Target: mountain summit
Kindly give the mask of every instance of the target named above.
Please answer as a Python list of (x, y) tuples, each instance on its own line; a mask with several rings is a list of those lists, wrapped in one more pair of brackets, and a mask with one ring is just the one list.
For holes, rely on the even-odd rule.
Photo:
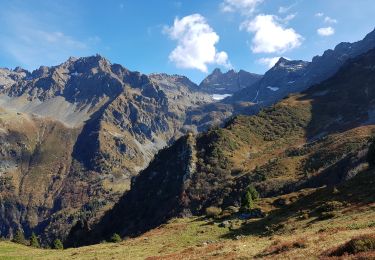
[(227, 94), (232, 94), (244, 88), (253, 84), (261, 79), (262, 75), (252, 73), (242, 70), (235, 72), (234, 70), (230, 70), (224, 73), (222, 73), (220, 69), (217, 68), (201, 82), (199, 86), (202, 91), (212, 94), (218, 94), (222, 95)]

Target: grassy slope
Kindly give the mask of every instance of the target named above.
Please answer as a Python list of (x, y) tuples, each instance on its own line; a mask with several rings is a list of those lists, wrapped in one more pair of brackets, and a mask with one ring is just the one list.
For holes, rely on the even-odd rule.
[[(360, 174), (350, 181), (340, 186), (334, 192), (332, 188), (310, 189), (281, 196), (292, 203), (285, 206), (275, 207), (273, 202), (280, 197), (267, 198), (258, 202), (259, 206), (269, 213), (267, 218), (258, 220), (242, 221), (234, 218), (232, 228), (221, 228), (213, 221), (195, 218), (174, 219), (167, 223), (136, 238), (128, 239), (118, 244), (104, 243), (92, 246), (63, 250), (64, 251), (34, 249), (8, 242), (0, 242), (0, 259), (30, 259), (30, 255), (35, 259), (178, 259), (236, 259), (241, 257), (245, 259), (254, 257), (276, 259), (295, 258), (319, 256), (325, 251), (342, 244), (358, 235), (375, 233), (375, 171), (371, 170)], [(334, 210), (335, 217), (327, 220), (319, 220), (314, 209), (328, 201), (341, 201), (345, 206)], [(304, 247), (287, 247), (295, 241), (300, 241)], [(300, 218), (301, 211), (310, 213), (308, 218)], [(288, 248), (281, 252), (276, 252), (283, 247)], [(278, 227), (273, 231), (266, 227)]]

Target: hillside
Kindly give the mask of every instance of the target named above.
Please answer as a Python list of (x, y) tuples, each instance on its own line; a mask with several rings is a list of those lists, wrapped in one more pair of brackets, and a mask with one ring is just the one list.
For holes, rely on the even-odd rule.
[(274, 106), (263, 110), (256, 116), (240, 116), (233, 119), (222, 129), (213, 129), (197, 136), (190, 135), (179, 140), (174, 145), (159, 152), (153, 161), (134, 181), (130, 192), (126, 193), (116, 206), (96, 225), (82, 238), (73, 238), (77, 235), (73, 231), (71, 241), (85, 243), (84, 238), (95, 239), (107, 238), (115, 231), (123, 236), (138, 234), (161, 224), (173, 216), (186, 216), (204, 214), (206, 207), (215, 206), (224, 209), (230, 206), (240, 206), (245, 191), (251, 183), (263, 198), (286, 194), (306, 188), (316, 188), (326, 185), (333, 186), (348, 180), (368, 167), (366, 160), (369, 139), (373, 136), (375, 128), (371, 123), (375, 92), (369, 87), (374, 85), (375, 49), (355, 59), (348, 61), (335, 76), (303, 93), (286, 98)]
[[(336, 191), (331, 188), (315, 189), (308, 189), (282, 196), (262, 199), (258, 202), (258, 206), (268, 213), (268, 217), (264, 219), (241, 220), (235, 215), (221, 219), (189, 218), (172, 219), (167, 223), (136, 238), (127, 238), (123, 241), (118, 243), (102, 243), (91, 246), (61, 250), (36, 249), (9, 242), (0, 242), (0, 258), (23, 259), (32, 255), (34, 259), (88, 259), (97, 258), (126, 259), (235, 259), (243, 258), (248, 259), (256, 258), (261, 259), (293, 259), (301, 257), (311, 257), (331, 259), (325, 256), (330, 252), (355, 237), (368, 234), (375, 234), (374, 215), (375, 196), (374, 170), (360, 174), (345, 184), (337, 186)], [(332, 204), (338, 206), (327, 211), (333, 216), (325, 219), (320, 217), (319, 206)], [(374, 252), (357, 254), (357, 257), (375, 257)], [(226, 220), (231, 222), (229, 227), (219, 226)], [(344, 259), (358, 259), (353, 255), (349, 255)], [(286, 201), (286, 204), (275, 203), (281, 200)]]

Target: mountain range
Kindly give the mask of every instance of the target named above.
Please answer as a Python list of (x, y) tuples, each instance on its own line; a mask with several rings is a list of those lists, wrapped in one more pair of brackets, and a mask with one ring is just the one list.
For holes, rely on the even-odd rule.
[(294, 93), (302, 91), (315, 84), (317, 84), (334, 75), (338, 70), (348, 59), (353, 58), (370, 50), (374, 47), (375, 41), (375, 31), (371, 31), (365, 38), (360, 41), (352, 43), (343, 42), (337, 45), (334, 49), (325, 51), (322, 56), (316, 56), (309, 62), (298, 60), (294, 61), (290, 61), (284, 58), (280, 58), (273, 68), (266, 72), (262, 79), (254, 84), (243, 89), (234, 94), (232, 98), (228, 98), (228, 102), (250, 101), (258, 104), (263, 107), (269, 105), (286, 96), (290, 93)]
[(130, 71), (118, 64), (113, 64), (100, 55), (81, 58), (70, 58), (60, 65), (49, 67), (43, 66), (31, 73), (20, 68), (0, 70), (0, 236), (11, 237), (20, 228), (28, 235), (34, 232), (40, 235), (46, 244), (57, 238), (66, 239), (66, 244), (75, 245), (97, 242), (115, 232), (123, 236), (138, 234), (165, 222), (172, 217), (203, 214), (208, 207), (239, 206), (244, 189), (250, 184), (254, 185), (262, 197), (276, 196), (308, 187), (318, 187), (322, 185), (335, 185), (355, 175), (356, 169), (364, 166), (367, 143), (373, 132), (373, 95), (375, 30), (357, 43), (342, 43), (309, 62), (281, 59), (263, 76), (244, 71), (223, 73), (217, 69), (198, 85), (183, 76), (162, 74), (147, 75)]

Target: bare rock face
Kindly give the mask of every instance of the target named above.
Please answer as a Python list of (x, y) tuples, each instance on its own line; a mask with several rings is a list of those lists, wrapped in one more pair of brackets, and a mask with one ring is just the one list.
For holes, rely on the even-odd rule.
[(212, 94), (232, 94), (242, 89), (250, 86), (261, 79), (262, 77), (261, 75), (250, 73), (243, 70), (236, 72), (234, 70), (230, 70), (223, 74), (220, 69), (216, 68), (215, 70), (200, 83), (199, 88), (203, 91)]
[(13, 70), (5, 69), (7, 68), (0, 68), (0, 90), (7, 89), (18, 81), (31, 75), (30, 74), (28, 71), (26, 71), (19, 67), (18, 67)]

